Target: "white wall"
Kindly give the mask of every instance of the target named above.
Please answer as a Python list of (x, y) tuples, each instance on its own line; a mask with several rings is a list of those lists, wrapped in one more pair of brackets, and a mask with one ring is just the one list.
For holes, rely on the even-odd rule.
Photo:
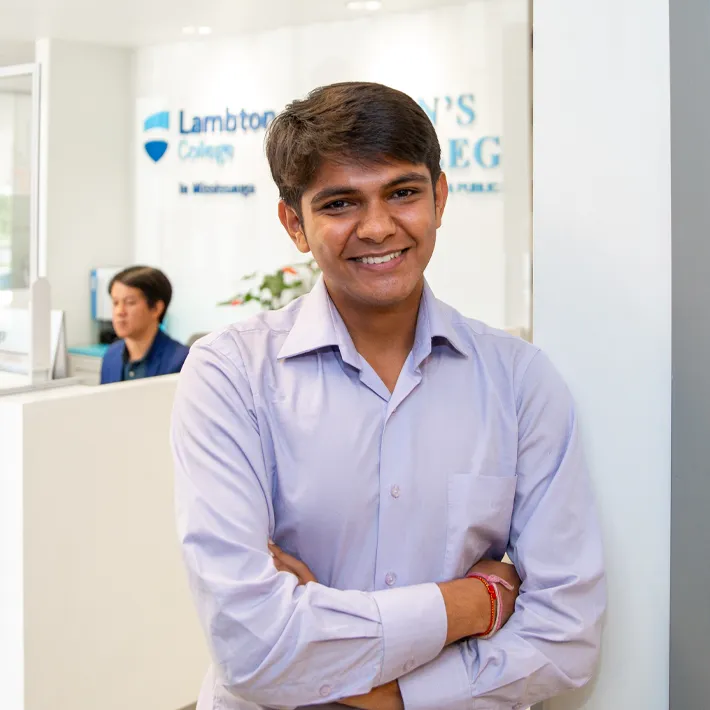
[(132, 222), (132, 136), (131, 109), (133, 101), (131, 50), (45, 39), (37, 42), (37, 58), (42, 64), (42, 89), (43, 115), (40, 146), (41, 185), (40, 192), (40, 259), (51, 282), (53, 307), (66, 311), (69, 346), (92, 343), (95, 338), (90, 315), (89, 273), (93, 267), (128, 264), (131, 260), (133, 241), (131, 236)]
[(14, 710), (23, 708), (24, 686), (24, 613), (23, 552), (22, 545), (23, 535), (22, 476), (11, 475), (22, 470), (23, 461), (22, 421), (0, 403), (0, 569), (2, 573), (0, 577), (0, 685), (3, 707)]
[[(439, 130), (445, 163), (449, 162), (449, 139), (500, 136), (503, 129), (504, 36), (507, 28), (526, 21), (527, 0), (501, 0), (497, 2), (478, 2), (413, 14), (384, 15), (353, 21), (286, 29), (231, 39), (153, 47), (136, 52), (136, 113), (134, 117), (136, 174), (135, 193), (135, 260), (162, 266), (176, 286), (169, 319), (169, 328), (179, 339), (241, 317), (238, 309), (216, 309), (213, 304), (234, 295), (240, 277), (256, 269), (272, 270), (298, 257), (276, 217), (277, 195), (263, 153), (263, 133), (200, 135), (207, 143), (234, 142), (235, 162), (221, 167), (205, 163), (192, 165), (178, 159), (178, 111), (183, 108), (189, 118), (196, 114), (220, 114), (225, 110), (280, 111), (286, 103), (323, 84), (346, 80), (373, 80), (389, 84), (431, 104), (436, 96), (440, 97)], [(438, 295), (469, 314), (499, 326), (528, 325), (506, 322), (506, 259), (504, 233), (503, 195), (452, 194), (428, 276)], [(255, 183), (256, 194), (248, 198), (231, 196), (179, 195), (178, 183), (192, 184), (194, 179), (222, 183)], [(503, 162), (498, 169), (462, 168), (448, 170), (450, 182), (503, 181), (507, 147), (503, 146)], [(446, 111), (445, 95), (475, 94), (476, 121), (470, 126), (458, 126), (454, 111)], [(170, 110), (171, 129), (163, 134), (143, 131), (143, 120), (152, 112)], [(164, 158), (155, 165), (144, 152), (144, 141), (161, 135), (171, 143)], [(523, 133), (529, 132), (528, 116), (515, 111)], [(523, 282), (522, 266), (515, 271)], [(527, 231), (524, 248), (530, 250)], [(530, 185), (525, 174), (523, 189)]]
[(547, 351), (567, 379), (578, 404), (591, 471), (600, 505), (606, 546), (610, 599), (599, 678), (586, 692), (545, 704), (546, 710), (668, 709), (668, 688), (671, 389), (671, 263), (669, 43), (668, 0), (600, 0), (584, 3), (561, 0), (535, 1), (534, 123), (534, 339)]
[(34, 61), (35, 53), (35, 47), (34, 42), (22, 41), (17, 41), (5, 39), (0, 39), (0, 67), (13, 65), (30, 63)]
[(2, 623), (0, 637), (0, 682), (3, 710), (46, 710), (50, 708), (80, 710), (177, 710), (195, 701), (209, 661), (187, 586), (175, 532), (171, 457), (168, 437), (169, 419), (177, 377), (165, 377), (101, 388), (75, 387), (0, 398), (0, 449), (3, 455), (0, 482), (0, 611)]

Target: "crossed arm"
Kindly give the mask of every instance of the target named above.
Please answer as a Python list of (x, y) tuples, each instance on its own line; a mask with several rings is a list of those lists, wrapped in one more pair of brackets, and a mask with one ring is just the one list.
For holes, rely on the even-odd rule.
[[(439, 585), (445, 605), (447, 617), (447, 645), (466, 637), (484, 633), (490, 623), (490, 608), (489, 595), (478, 581), (469, 579), (461, 579)], [(364, 710), (404, 710), (404, 705), (398, 681), (395, 680), (375, 688), (367, 694), (341, 699), (340, 704)], [(520, 580), (513, 566), (502, 562), (483, 560), (471, 568), (467, 574), (476, 573), (490, 575), (496, 575), (509, 582), (512, 592), (500, 586), (503, 623), (507, 622), (513, 612), (520, 586)], [(295, 575), (300, 586), (318, 581), (306, 564), (285, 552), (269, 540), (269, 551), (273, 558), (274, 565), (277, 570)]]

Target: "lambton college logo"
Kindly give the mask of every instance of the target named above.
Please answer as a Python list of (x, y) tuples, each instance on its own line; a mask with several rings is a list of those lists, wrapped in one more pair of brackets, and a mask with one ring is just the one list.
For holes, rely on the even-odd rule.
[[(169, 130), (169, 111), (163, 111), (150, 115), (145, 119), (143, 128), (145, 133), (156, 129)], [(158, 162), (166, 153), (169, 143), (165, 140), (148, 140), (144, 145), (147, 154), (154, 162)]]

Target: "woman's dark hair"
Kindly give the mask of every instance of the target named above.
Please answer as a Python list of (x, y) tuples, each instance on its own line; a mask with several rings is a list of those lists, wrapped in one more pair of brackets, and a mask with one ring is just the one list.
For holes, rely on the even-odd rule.
[(276, 117), (267, 130), (266, 152), (272, 175), (282, 199), (302, 218), (301, 198), (324, 160), (384, 163), (390, 160), (399, 160), (428, 166), (433, 186), (441, 175), (440, 147), (434, 127), (425, 112), (412, 98), (401, 92), (377, 83), (347, 82), (316, 88), (305, 99), (292, 102)]
[(165, 316), (172, 297), (172, 285), (164, 273), (156, 268), (144, 266), (132, 266), (121, 271), (114, 276), (109, 284), (108, 291), (110, 296), (114, 284), (118, 282), (126, 286), (139, 289), (143, 294), (150, 308), (154, 308), (159, 301), (164, 302), (164, 310), (160, 317), (161, 324)]

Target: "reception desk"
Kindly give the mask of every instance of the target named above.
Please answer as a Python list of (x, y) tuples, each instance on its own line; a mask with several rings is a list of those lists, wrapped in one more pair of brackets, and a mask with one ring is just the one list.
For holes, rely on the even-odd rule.
[(0, 681), (0, 707), (10, 710), (45, 710), (49, 708), (81, 710), (175, 710), (193, 704), (209, 661), (182, 570), (174, 526), (172, 468), (168, 437), (170, 413), (177, 375), (97, 388), (80, 385), (0, 398)]

